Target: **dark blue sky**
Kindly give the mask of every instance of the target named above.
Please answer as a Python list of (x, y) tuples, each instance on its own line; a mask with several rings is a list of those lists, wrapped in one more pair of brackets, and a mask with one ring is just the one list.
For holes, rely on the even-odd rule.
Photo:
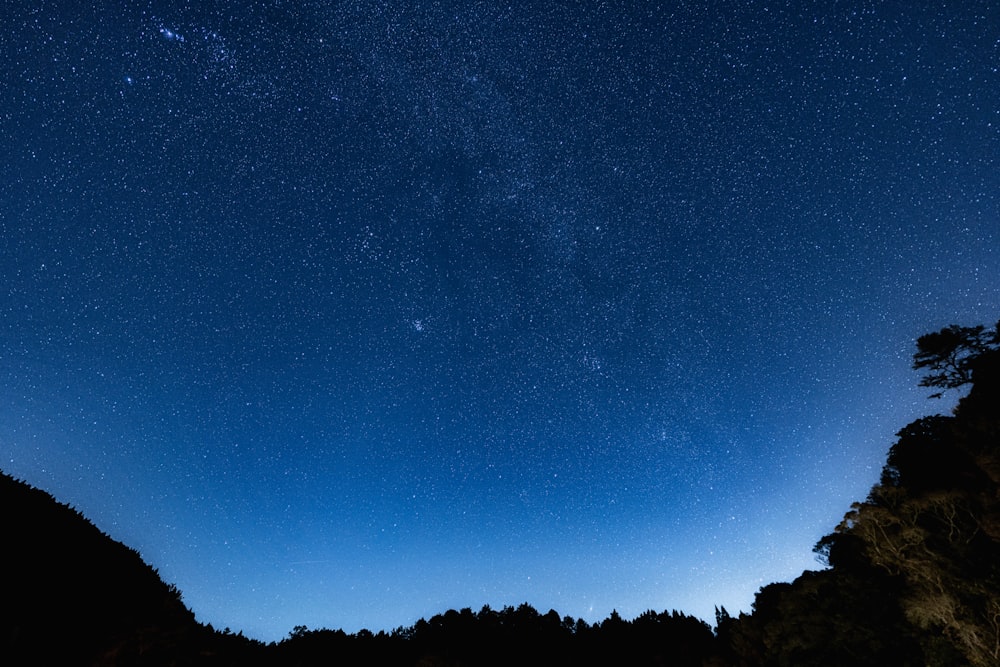
[(1000, 9), (988, 1), (917, 7), (902, 2), (574, 3), (275, 2), (15, 4), (2, 22), (0, 233), (0, 467), (76, 506), (112, 536), (134, 547), (183, 593), (201, 620), (270, 640), (295, 626), (388, 629), (454, 607), (527, 603), (587, 619), (676, 608), (710, 618), (715, 604), (746, 610), (757, 587), (816, 566), (810, 548), (874, 482), (894, 432), (911, 419), (949, 406), (928, 401), (909, 365), (915, 337), (948, 324), (994, 323), (1000, 313)]

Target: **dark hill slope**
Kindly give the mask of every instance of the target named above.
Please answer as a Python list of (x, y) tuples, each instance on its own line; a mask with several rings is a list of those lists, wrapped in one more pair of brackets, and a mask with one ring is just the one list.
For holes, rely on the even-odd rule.
[(0, 665), (173, 664), (216, 663), (218, 643), (231, 641), (196, 623), (192, 612), (185, 607), (177, 589), (164, 583), (153, 568), (143, 562), (138, 552), (111, 539), (75, 510), (56, 501), (48, 494), (0, 472), (0, 546), (0, 575), (4, 579), (0, 601)]

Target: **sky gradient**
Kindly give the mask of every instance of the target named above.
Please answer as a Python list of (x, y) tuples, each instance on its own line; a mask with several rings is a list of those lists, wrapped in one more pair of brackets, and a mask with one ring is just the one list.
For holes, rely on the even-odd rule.
[(0, 27), (0, 235), (0, 468), (67, 501), (177, 584), (200, 620), (270, 641), (298, 626), (389, 629), (453, 608), (527, 603), (589, 620), (674, 608), (711, 619), (715, 604), (746, 611), (758, 587), (818, 567), (810, 548), (875, 481), (894, 433), (910, 420), (951, 406), (928, 398), (910, 367), (915, 337), (948, 324), (993, 324), (1000, 315), (1000, 10), (996, 3), (740, 2), (612, 3), (276, 2), (13, 3)]

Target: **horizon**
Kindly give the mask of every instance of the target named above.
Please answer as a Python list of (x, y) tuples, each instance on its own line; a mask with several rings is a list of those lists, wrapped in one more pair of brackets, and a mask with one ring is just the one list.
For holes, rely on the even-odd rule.
[(150, 1), (58, 9), (14, 3), (7, 24), (11, 44), (0, 194), (0, 266), (7, 285), (1, 339), (0, 468), (79, 510), (102, 531), (135, 550), (179, 590), (199, 621), (265, 641), (279, 641), (295, 627), (388, 631), (452, 609), (529, 605), (587, 621), (673, 609), (714, 623), (714, 607), (747, 612), (758, 588), (820, 567), (811, 549), (875, 483), (896, 431), (919, 416), (950, 410), (953, 400), (930, 401), (911, 366), (916, 337), (951, 324), (993, 324), (1000, 307), (1000, 7), (981, 1), (946, 7), (769, 2), (703, 7), (692, 3), (497, 7), (456, 3), (297, 5)]

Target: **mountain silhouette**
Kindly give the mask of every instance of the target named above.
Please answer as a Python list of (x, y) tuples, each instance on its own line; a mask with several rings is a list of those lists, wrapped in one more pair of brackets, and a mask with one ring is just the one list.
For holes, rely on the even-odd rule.
[(219, 664), (219, 634), (197, 622), (192, 612), (183, 604), (178, 588), (163, 582), (156, 571), (143, 561), (138, 552), (110, 538), (75, 510), (56, 501), (52, 496), (0, 471), (0, 505), (3, 521), (0, 536), (0, 571), (5, 580), (0, 605), (0, 665), (124, 665)]

